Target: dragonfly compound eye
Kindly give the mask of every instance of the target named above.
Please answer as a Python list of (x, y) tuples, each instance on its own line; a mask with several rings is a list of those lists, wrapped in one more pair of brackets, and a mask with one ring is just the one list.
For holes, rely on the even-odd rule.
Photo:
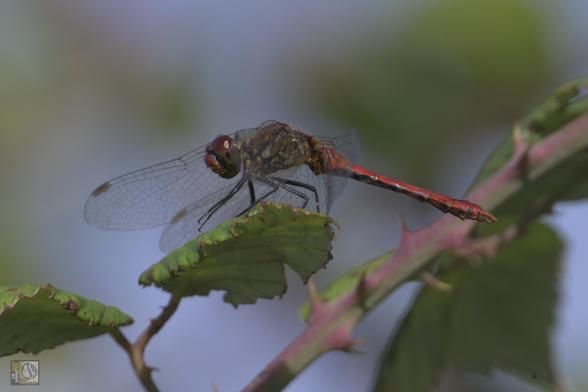
[(236, 145), (231, 137), (225, 135), (221, 135), (213, 140), (206, 150), (205, 162), (208, 167), (220, 176), (224, 178), (231, 178), (235, 176), (240, 172), (241, 162), (241, 156), (237, 145)]

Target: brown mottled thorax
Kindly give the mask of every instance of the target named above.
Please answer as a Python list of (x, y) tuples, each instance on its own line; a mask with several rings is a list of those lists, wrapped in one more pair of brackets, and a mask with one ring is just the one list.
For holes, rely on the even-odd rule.
[(259, 126), (256, 131), (254, 136), (242, 147), (242, 152), (247, 170), (251, 173), (260, 172), (268, 174), (277, 171), (286, 169), (307, 163), (308, 158), (312, 151), (310, 143), (311, 137), (293, 128), (287, 124), (274, 121), (269, 121)]
[(294, 128), (288, 124), (275, 121), (267, 121), (257, 128), (254, 135), (242, 148), (246, 169), (250, 173), (260, 172), (267, 174), (305, 164), (317, 175), (329, 172), (334, 174), (339, 172), (342, 174), (350, 169), (351, 164), (342, 156), (325, 140), (316, 138)]

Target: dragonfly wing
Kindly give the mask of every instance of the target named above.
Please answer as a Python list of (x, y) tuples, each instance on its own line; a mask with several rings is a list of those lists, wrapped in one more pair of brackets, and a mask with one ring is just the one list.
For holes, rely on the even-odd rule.
[[(167, 226), (162, 235), (160, 242), (160, 247), (163, 251), (168, 252), (181, 246), (186, 242), (202, 232), (209, 230), (219, 224), (240, 214), (250, 205), (250, 195), (248, 186), (246, 183), (240, 190), (219, 209), (201, 229), (198, 220), (215, 204), (231, 191), (233, 185), (225, 187), (221, 190), (194, 203), (186, 208), (181, 220)], [(272, 176), (304, 183), (316, 188), (318, 194), (321, 208), (324, 212), (328, 194), (325, 185), (330, 177), (325, 175), (317, 176), (306, 166), (299, 166), (291, 169), (276, 172)], [(272, 201), (300, 208), (304, 205), (305, 200), (293, 193), (281, 188), (267, 197), (263, 197), (270, 193), (273, 188), (265, 182), (252, 177), (255, 191), (256, 200)], [(306, 208), (315, 212), (315, 197), (313, 192), (305, 188), (288, 185), (297, 191), (306, 194), (309, 201)]]
[(228, 187), (232, 184), (237, 182), (239, 178), (231, 179), (222, 179), (208, 168), (204, 162), (205, 145), (175, 159), (126, 174), (111, 180), (99, 186), (90, 196), (86, 202), (85, 209), (85, 218), (87, 222), (101, 228), (126, 230), (141, 229), (158, 226), (169, 223), (182, 209), (207, 195), (217, 193), (218, 189)]
[(337, 151), (354, 164), (358, 163), (360, 159), (360, 146), (359, 139), (357, 131), (355, 130), (349, 133), (333, 137), (321, 136), (313, 136), (317, 139), (323, 143), (335, 148)]
[(171, 251), (181, 246), (189, 240), (195, 237), (200, 233), (208, 230), (227, 220), (236, 216), (249, 206), (250, 202), (250, 196), (248, 187), (246, 183), (236, 194), (220, 207), (202, 227), (198, 220), (212, 207), (231, 191), (235, 187), (236, 183), (228, 185), (188, 206), (180, 212), (179, 219), (166, 227), (162, 234), (160, 241), (160, 248), (165, 252)]
[[(360, 155), (360, 147), (357, 132), (353, 131), (350, 133), (334, 137), (323, 137), (321, 136), (315, 137), (323, 143), (332, 147), (339, 153), (352, 163), (355, 164), (359, 161)], [(347, 183), (347, 179), (343, 177), (328, 175), (319, 175), (320, 179), (324, 184), (325, 188), (327, 189), (325, 193), (327, 198), (326, 203), (328, 213), (334, 201), (343, 191)]]

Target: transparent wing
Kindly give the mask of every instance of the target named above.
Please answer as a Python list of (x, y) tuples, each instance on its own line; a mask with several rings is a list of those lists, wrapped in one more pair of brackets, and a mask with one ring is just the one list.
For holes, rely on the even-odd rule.
[[(217, 193), (208, 196), (187, 207), (185, 217), (167, 226), (162, 234), (160, 241), (160, 247), (163, 251), (168, 252), (182, 246), (185, 242), (229, 219), (233, 218), (241, 213), (250, 205), (251, 200), (248, 186), (246, 182), (241, 189), (231, 198), (222, 205), (202, 227), (198, 220), (213, 206), (229, 193), (234, 185), (225, 187)], [(268, 197), (263, 197), (274, 189), (265, 182), (252, 178), (256, 198), (290, 205), (294, 207), (303, 207), (305, 199), (283, 189), (279, 189)], [(286, 178), (300, 181), (316, 187), (322, 204), (326, 200), (323, 185), (305, 165), (280, 172), (280, 178)], [(309, 199), (307, 208), (315, 211), (315, 197), (313, 193), (303, 188), (296, 188), (296, 190), (307, 194)]]
[(223, 179), (209, 169), (204, 162), (205, 146), (202, 146), (175, 159), (126, 174), (106, 182), (98, 187), (89, 197), (85, 206), (85, 218), (88, 223), (107, 229), (130, 230), (154, 227), (178, 220), (177, 214), (188, 206), (196, 204), (201, 198), (205, 203), (209, 198), (213, 199), (239, 181), (240, 176), (230, 179)]
[(201, 199), (189, 206), (185, 208), (186, 213), (181, 219), (167, 226), (163, 232), (160, 241), (160, 248), (165, 252), (169, 252), (181, 246), (189, 240), (195, 237), (200, 233), (208, 230), (227, 220), (236, 216), (244, 210), (250, 205), (250, 198), (249, 189), (246, 182), (240, 190), (217, 210), (205, 224), (200, 228), (201, 224), (198, 221), (207, 211), (229, 193), (236, 183), (225, 187), (216, 192)]
[(323, 136), (315, 136), (313, 137), (324, 143), (333, 147), (340, 153), (353, 163), (357, 164), (360, 158), (360, 146), (359, 139), (357, 131), (354, 130), (349, 133), (333, 137)]
[[(316, 138), (323, 143), (331, 146), (337, 150), (342, 155), (354, 164), (358, 163), (360, 156), (360, 147), (356, 130), (350, 133), (335, 137), (327, 137), (317, 136)], [(328, 175), (321, 175), (317, 177), (323, 184), (324, 182), (326, 203), (326, 212), (329, 212), (335, 199), (341, 194), (344, 189), (347, 182), (346, 178)]]

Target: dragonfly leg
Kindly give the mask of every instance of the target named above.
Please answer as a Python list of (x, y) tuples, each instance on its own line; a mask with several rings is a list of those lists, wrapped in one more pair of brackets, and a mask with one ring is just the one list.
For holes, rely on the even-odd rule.
[(238, 192), (242, 187), (248, 178), (244, 175), (235, 186), (231, 190), (229, 193), (216, 203), (204, 214), (197, 221), (200, 225), (199, 230), (203, 229), (202, 228), (220, 208)]
[(250, 194), (250, 204), (254, 204), (256, 199), (255, 193), (255, 189), (253, 183), (251, 179), (248, 179), (248, 186)]
[(272, 189), (265, 194), (259, 199), (255, 199), (255, 193), (253, 188), (253, 184), (250, 180), (249, 185), (250, 189), (251, 201), (250, 205), (244, 210), (236, 216), (241, 216), (249, 211), (256, 205), (261, 201), (265, 199), (270, 196), (278, 190), (280, 186), (273, 181), (267, 179), (263, 179), (259, 178), (260, 181), (272, 187)]
[[(272, 179), (283, 184), (285, 184), (303, 188), (310, 190), (314, 194), (316, 205), (316, 211), (320, 213), (320, 205), (318, 193), (316, 187), (302, 182), (286, 179), (276, 177), (272, 177)], [(297, 193), (292, 190), (292, 188), (288, 187), (289, 189), (282, 187), (285, 189), (295, 194)], [(307, 203), (309, 199), (304, 195)]]
[(309, 199), (308, 195), (305, 194), (289, 186), (284, 184), (280, 184), (280, 188), (281, 188), (303, 199), (304, 203), (302, 207), (300, 208), (304, 209), (308, 205)]

